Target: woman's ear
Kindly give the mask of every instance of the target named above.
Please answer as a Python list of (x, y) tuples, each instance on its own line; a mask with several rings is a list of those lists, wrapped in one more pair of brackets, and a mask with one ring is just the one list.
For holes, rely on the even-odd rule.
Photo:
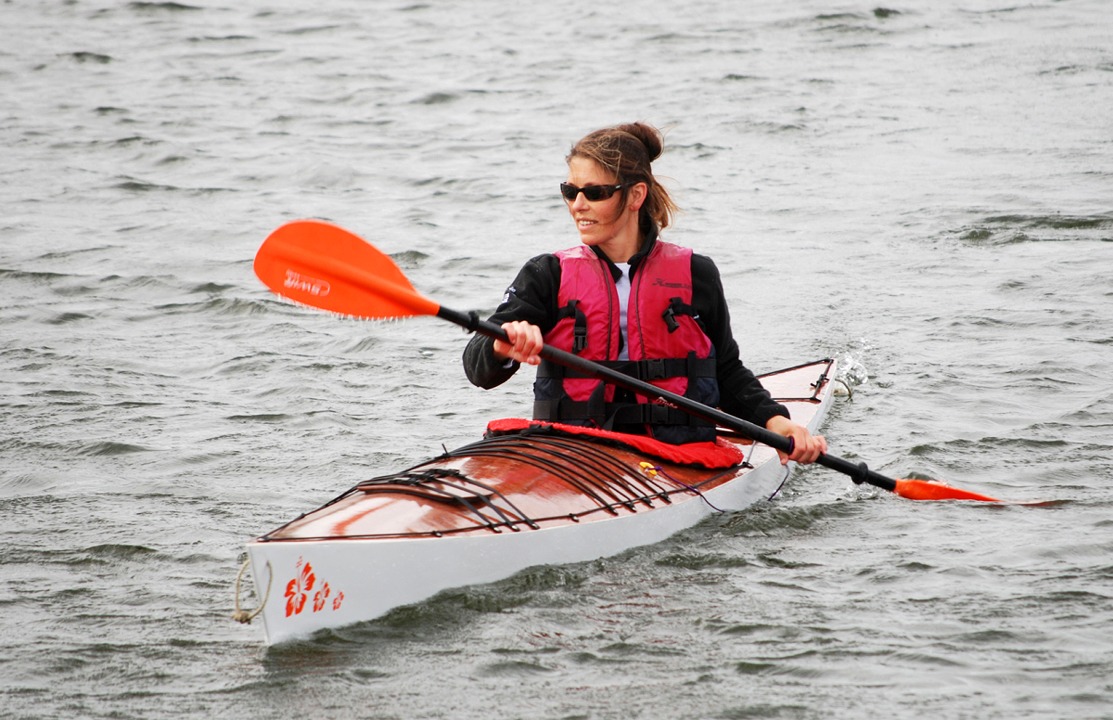
[(638, 212), (647, 198), (648, 190), (647, 184), (643, 182), (639, 182), (632, 186), (627, 194), (627, 209), (633, 212)]

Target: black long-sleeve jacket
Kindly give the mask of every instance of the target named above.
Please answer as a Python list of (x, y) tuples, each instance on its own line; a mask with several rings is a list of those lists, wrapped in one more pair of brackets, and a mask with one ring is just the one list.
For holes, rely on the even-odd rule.
[[(718, 269), (710, 258), (692, 253), (693, 305), (715, 349), (722, 410), (763, 427), (774, 416), (789, 416), (787, 409), (773, 399), (757, 378), (741, 361), (738, 345), (733, 336), (728, 309)], [(545, 335), (556, 325), (561, 271), (559, 259), (554, 254), (542, 254), (529, 260), (519, 272), (490, 321), (496, 324), (517, 320), (536, 324)], [(481, 388), (492, 388), (504, 383), (518, 370), (519, 363), (508, 364), (493, 357), (493, 339), (476, 334), (463, 352), (463, 363), (468, 379)], [(635, 274), (640, 263), (648, 254), (657, 239), (651, 238), (630, 261), (631, 277)], [(593, 248), (597, 255), (607, 260), (616, 281), (621, 273), (599, 249)]]

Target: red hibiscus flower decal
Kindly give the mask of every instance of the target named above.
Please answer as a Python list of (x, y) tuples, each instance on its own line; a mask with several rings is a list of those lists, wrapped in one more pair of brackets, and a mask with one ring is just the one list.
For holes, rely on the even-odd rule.
[(300, 559), (298, 564), (301, 568), (299, 575), (289, 581), (285, 590), (286, 604), (286, 616), (300, 614), (304, 609), (309, 593), (313, 588), (316, 582), (316, 577), (309, 562), (302, 565)]
[(330, 594), (330, 589), (328, 583), (324, 581), (322, 588), (316, 593), (314, 597), (313, 612), (319, 612), (325, 607), (327, 599)]

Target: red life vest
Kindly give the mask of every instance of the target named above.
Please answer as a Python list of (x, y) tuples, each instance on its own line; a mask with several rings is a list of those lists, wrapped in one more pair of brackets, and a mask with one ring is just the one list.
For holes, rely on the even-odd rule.
[[(719, 400), (713, 345), (702, 329), (692, 305), (691, 250), (658, 240), (632, 276), (627, 312), (628, 361), (618, 361), (622, 340), (619, 327), (620, 309), (616, 286), (608, 262), (583, 245), (556, 253), (562, 267), (558, 295), (559, 321), (544, 337), (545, 343), (606, 365), (670, 391), (715, 407)], [(664, 442), (679, 443), (714, 439), (714, 427), (682, 411), (638, 394), (633, 402), (615, 403), (616, 387), (543, 361), (535, 383), (535, 419), (613, 429), (634, 426)]]

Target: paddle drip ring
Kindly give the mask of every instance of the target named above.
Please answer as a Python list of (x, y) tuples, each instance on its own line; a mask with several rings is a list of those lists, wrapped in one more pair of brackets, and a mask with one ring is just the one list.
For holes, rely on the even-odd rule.
[(235, 584), (235, 608), (231, 618), (242, 624), (248, 624), (263, 611), (268, 600), (273, 579), (273, 572), (269, 561), (265, 564), (269, 574), (267, 588), (263, 601), (256, 609), (250, 612), (241, 609), (240, 605), (241, 587), (241, 581), (246, 570), (250, 563), (250, 557), (245, 560), (238, 573)]

